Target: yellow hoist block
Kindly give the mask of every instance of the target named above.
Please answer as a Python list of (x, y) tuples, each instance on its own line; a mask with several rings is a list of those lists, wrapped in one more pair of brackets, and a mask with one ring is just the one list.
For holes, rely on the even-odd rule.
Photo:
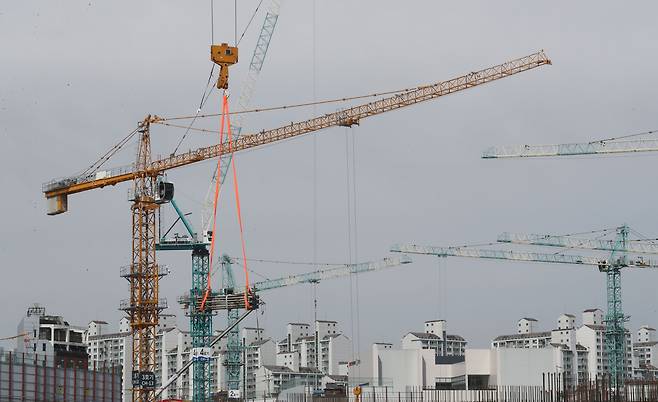
[(238, 62), (238, 48), (230, 46), (226, 43), (223, 43), (219, 45), (211, 45), (211, 60), (220, 66), (220, 73), (217, 85), (217, 89), (228, 89), (228, 67)]

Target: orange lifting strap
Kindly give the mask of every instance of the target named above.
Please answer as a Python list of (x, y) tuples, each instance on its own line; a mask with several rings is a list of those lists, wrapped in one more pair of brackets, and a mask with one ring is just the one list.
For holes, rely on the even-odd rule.
[[(236, 201), (236, 207), (241, 239), (243, 267), (245, 276), (245, 286), (244, 301), (246, 310), (250, 308), (249, 301), (250, 285), (247, 265), (246, 250), (241, 212), (239, 190), (235, 158), (233, 158), (231, 163), (233, 176), (234, 190)], [(217, 169), (218, 173), (215, 188), (213, 204), (213, 229), (211, 241), (210, 257), (208, 274), (207, 287), (199, 310), (204, 310), (208, 298), (211, 292), (211, 280), (212, 264), (214, 259), (215, 241), (218, 233), (216, 229), (218, 200), (220, 189), (220, 185), (221, 179), (219, 174), (220, 170), (220, 161), (218, 158)], [(222, 96), (222, 111), (220, 121), (220, 128), (219, 141), (220, 145), (228, 141), (229, 153), (232, 152), (232, 135), (230, 123), (228, 100), (226, 95)], [(224, 132), (225, 122), (226, 120), (227, 134), (225, 139)]]

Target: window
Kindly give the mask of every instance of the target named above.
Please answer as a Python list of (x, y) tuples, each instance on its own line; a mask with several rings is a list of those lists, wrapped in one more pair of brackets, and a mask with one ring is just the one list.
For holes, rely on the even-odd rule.
[(46, 345), (44, 342), (42, 345), (42, 351), (45, 352), (46, 350)]

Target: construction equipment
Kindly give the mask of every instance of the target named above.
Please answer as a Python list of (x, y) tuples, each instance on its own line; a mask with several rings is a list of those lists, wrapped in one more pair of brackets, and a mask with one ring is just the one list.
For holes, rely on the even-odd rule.
[[(511, 145), (490, 147), (483, 152), (482, 159), (488, 159), (547, 157), (590, 155), (614, 155), (626, 153), (638, 153), (658, 151), (658, 139), (652, 137), (658, 131), (653, 130), (639, 133), (581, 143), (576, 143), (541, 145)], [(623, 367), (623, 352), (619, 351), (619, 344), (623, 345), (623, 323), (624, 319), (621, 309), (619, 270), (612, 268), (607, 270), (608, 304), (606, 335), (606, 346), (608, 353), (612, 356), (611, 373), (615, 381)], [(511, 236), (509, 242), (527, 242), (523, 244), (557, 245), (562, 242), (567, 243), (574, 247), (578, 242), (562, 238), (539, 239), (523, 238), (515, 238)], [(624, 235), (629, 229), (624, 226), (619, 229), (620, 242), (625, 245), (627, 251), (634, 251), (644, 253), (653, 253), (654, 245), (632, 243), (628, 244), (624, 239)], [(584, 243), (597, 250), (609, 249), (610, 245), (588, 240)], [(550, 244), (539, 244), (541, 242)]]
[[(207, 287), (208, 270), (210, 266), (208, 245), (210, 245), (214, 198), (214, 179), (219, 176), (222, 185), (232, 159), (232, 153), (220, 156), (219, 171), (213, 169), (213, 175), (203, 208), (201, 226), (202, 232), (198, 234), (180, 211), (172, 199), (172, 205), (175, 209), (178, 216), (172, 227), (181, 219), (188, 233), (189, 238), (175, 238), (173, 244), (164, 235), (158, 244), (159, 250), (192, 250), (192, 285), (189, 297), (196, 297), (202, 295), (202, 291)], [(279, 10), (279, 0), (272, 0), (264, 20), (256, 46), (253, 53), (246, 79), (242, 82), (238, 105), (241, 110), (245, 110), (250, 103), (254, 92), (255, 84), (262, 68), (278, 18)], [(202, 304), (191, 304), (186, 312), (190, 318), (190, 329), (193, 348), (207, 348), (208, 341), (212, 334), (212, 315), (217, 312), (209, 309), (201, 309)], [(192, 401), (197, 402), (209, 400), (211, 393), (211, 379), (210, 366), (207, 359), (199, 358), (194, 363)], [(223, 44), (224, 48), (211, 49), (211, 58), (220, 64), (220, 75), (217, 85), (219, 89), (228, 85), (228, 63), (224, 68), (223, 63), (222, 50), (230, 50), (227, 44)], [(242, 123), (240, 114), (234, 116), (231, 131), (238, 137), (241, 130)], [(229, 338), (237, 339), (238, 328), (236, 327)], [(235, 57), (228, 61), (237, 62), (237, 49), (234, 50)], [(228, 314), (233, 314), (231, 309)]]
[(226, 42), (219, 45), (211, 45), (211, 60), (216, 64), (220, 66), (220, 71), (217, 86), (218, 89), (228, 89), (228, 67), (238, 62), (238, 48), (229, 46)]
[[(251, 103), (259, 75), (260, 76), (279, 16), (280, 8), (280, 0), (271, 0), (270, 4), (266, 13), (250, 63), (246, 77), (241, 83), (241, 89), (237, 106), (238, 110), (247, 110)], [(220, 185), (223, 185), (232, 159), (232, 153), (221, 155), (220, 158), (219, 169), (214, 169), (202, 209), (201, 220), (201, 227), (204, 234), (211, 230), (213, 212), (215, 180), (220, 179)], [(244, 123), (243, 114), (237, 114), (232, 117), (230, 129), (235, 138), (239, 138), (241, 134)]]
[[(269, 290), (306, 283), (318, 283), (325, 280), (338, 278), (354, 274), (369, 272), (373, 272), (388, 268), (391, 268), (408, 264), (412, 262), (409, 256), (404, 255), (400, 257), (388, 257), (378, 261), (352, 264), (346, 264), (306, 273), (297, 274), (256, 282), (252, 284), (253, 291), (257, 293), (261, 292), (265, 290)], [(207, 304), (211, 306), (223, 303), (224, 295), (214, 292), (207, 300)], [(180, 302), (186, 306), (196, 302), (187, 296), (179, 298)], [(232, 259), (227, 256), (223, 256), (222, 260), (226, 265), (229, 272)], [(229, 282), (234, 286), (234, 282)]]
[(48, 215), (57, 215), (67, 211), (69, 195), (130, 181), (133, 181), (132, 214), (132, 263), (126, 277), (130, 281), (131, 299), (120, 303), (130, 317), (133, 337), (133, 360), (134, 376), (133, 395), (135, 402), (153, 401), (154, 389), (150, 384), (155, 366), (155, 331), (160, 310), (166, 307), (166, 302), (159, 300), (158, 282), (163, 273), (156, 261), (155, 249), (156, 237), (156, 213), (161, 203), (170, 201), (173, 195), (173, 187), (168, 185), (170, 192), (158, 193), (160, 179), (166, 171), (224, 155), (296, 137), (330, 127), (357, 124), (362, 119), (437, 98), (504, 78), (551, 63), (547, 56), (542, 51), (521, 58), (445, 81), (423, 86), (369, 103), (355, 106), (318, 117), (250, 135), (245, 135), (230, 142), (226, 142), (155, 160), (151, 158), (150, 130), (153, 124), (162, 123), (167, 120), (150, 114), (138, 125), (139, 144), (136, 162), (131, 166), (99, 172), (94, 171), (48, 182), (42, 188), (48, 203)]
[(605, 337), (611, 378), (614, 384), (621, 385), (631, 373), (626, 372), (626, 331), (623, 324), (627, 319), (622, 310), (621, 285), (621, 269), (629, 267), (647, 269), (658, 269), (658, 263), (641, 256), (629, 257), (628, 252), (636, 252), (650, 254), (658, 254), (658, 246), (650, 243), (643, 244), (628, 239), (630, 229), (626, 225), (616, 228), (616, 240), (585, 239), (568, 236), (540, 235), (528, 235), (504, 233), (498, 238), (499, 242), (506, 243), (541, 246), (574, 248), (603, 251), (610, 251), (610, 256), (606, 258), (576, 255), (554, 254), (519, 251), (480, 249), (465, 247), (427, 247), (412, 245), (394, 245), (390, 251), (414, 254), (435, 255), (441, 257), (453, 256), (517, 261), (585, 265), (595, 266), (607, 275), (607, 304)]
[[(207, 237), (200, 238), (185, 215), (180, 209), (173, 198), (170, 203), (177, 214), (177, 218), (168, 230), (160, 236), (155, 249), (159, 251), (168, 250), (184, 250), (191, 251), (192, 259), (192, 283), (189, 293), (196, 300), (202, 297), (208, 283), (208, 275), (210, 267), (208, 246), (210, 242)], [(188, 306), (186, 313), (190, 318), (190, 335), (192, 343), (193, 354), (201, 355), (203, 350), (208, 347), (212, 337), (212, 323), (213, 311), (208, 309), (200, 309), (201, 302), (195, 303)], [(207, 358), (195, 358), (193, 362), (193, 381), (192, 396), (193, 402), (201, 402), (209, 399), (211, 395), (211, 366)], [(167, 237), (172, 229), (180, 220), (187, 231), (187, 235), (181, 235), (176, 234), (172, 237)]]
[[(612, 155), (624, 153), (633, 153), (658, 151), (658, 139), (647, 138), (632, 140), (624, 140), (612, 138), (580, 143), (557, 144), (543, 145), (513, 145), (497, 146), (491, 147), (485, 150), (482, 155), (483, 159), (539, 157), (572, 156), (585, 155)], [(657, 133), (655, 131), (649, 131), (630, 136), (644, 136)], [(628, 138), (629, 136), (624, 136), (620, 138)]]
[[(227, 327), (233, 328), (227, 335), (226, 357), (225, 361), (227, 384), (229, 390), (239, 389), (240, 377), (242, 366), (242, 348), (240, 343), (238, 327), (233, 325), (240, 315), (240, 311), (245, 305), (235, 293), (237, 289), (232, 271), (233, 260), (225, 254), (221, 260), (223, 283), (219, 292), (213, 292), (206, 301), (206, 309), (212, 311), (227, 310), (228, 322)], [(399, 257), (388, 257), (378, 261), (354, 264), (346, 264), (306, 273), (297, 274), (258, 282), (252, 284), (253, 292), (257, 294), (264, 290), (270, 290), (299, 284), (310, 283), (316, 284), (322, 281), (361, 273), (378, 271), (384, 269), (406, 265), (412, 262), (408, 256), (403, 255)], [(195, 300), (191, 294), (179, 298), (179, 302), (183, 305), (185, 309), (190, 310), (201, 303), (203, 295), (197, 295)]]
[[(226, 336), (246, 318), (253, 311), (259, 306), (259, 302), (257, 297), (252, 299), (250, 305), (254, 307), (254, 308), (246, 310), (233, 324), (225, 329), (222, 333), (215, 337), (207, 344), (210, 349), (213, 346)], [(195, 360), (191, 358), (191, 359), (182, 366), (174, 375), (169, 378), (167, 382), (162, 385), (154, 394), (156, 398), (190, 368)]]
[(658, 254), (658, 245), (651, 243), (643, 243), (636, 241), (630, 241), (628, 237), (631, 229), (626, 225), (616, 228), (617, 238), (613, 240), (578, 238), (567, 236), (537, 235), (528, 235), (504, 233), (498, 238), (499, 242), (516, 244), (535, 245), (553, 247), (563, 247), (596, 250), (611, 251), (610, 261), (613, 261), (616, 253), (622, 253), (615, 263), (599, 266), (600, 271), (606, 273), (607, 279), (607, 297), (606, 330), (605, 337), (611, 377), (622, 381), (626, 377), (624, 373), (625, 366), (625, 334), (624, 323), (627, 319), (622, 310), (621, 285), (621, 268), (633, 265), (638, 267), (650, 263), (641, 258), (628, 262), (627, 252), (635, 252), (649, 254)]

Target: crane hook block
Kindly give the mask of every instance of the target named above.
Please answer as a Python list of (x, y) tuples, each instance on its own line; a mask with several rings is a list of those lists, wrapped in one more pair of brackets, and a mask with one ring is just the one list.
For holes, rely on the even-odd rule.
[(211, 60), (220, 66), (220, 74), (217, 83), (217, 89), (228, 89), (228, 67), (238, 62), (238, 48), (230, 46), (226, 43), (223, 43), (219, 45), (211, 45)]

